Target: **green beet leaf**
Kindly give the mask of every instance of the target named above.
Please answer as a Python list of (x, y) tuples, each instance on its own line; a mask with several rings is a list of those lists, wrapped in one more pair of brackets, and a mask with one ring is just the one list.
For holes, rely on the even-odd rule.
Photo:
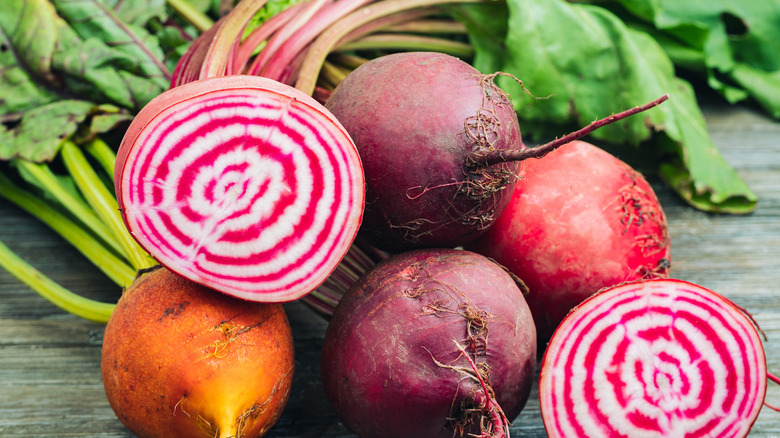
[(109, 102), (136, 111), (164, 90), (165, 88), (159, 81), (132, 73), (139, 66), (130, 55), (108, 46), (96, 38), (91, 38), (84, 40), (80, 40), (57, 52), (53, 58), (53, 63), (59, 70), (61, 79), (70, 91), (81, 97), (97, 102)]
[[(633, 17), (621, 14), (630, 25), (649, 25), (654, 28), (656, 37), (675, 63), (706, 78), (710, 86), (721, 93), (729, 101), (734, 103), (751, 97), (775, 118), (780, 118), (780, 1), (774, 0), (715, 0), (704, 2), (689, 2), (674, 0), (614, 0), (628, 10)], [(695, 60), (689, 57), (679, 58), (684, 49), (701, 54)]]
[(3, 91), (0, 101), (0, 114), (16, 113), (54, 100), (58, 97), (56, 87), (43, 87), (35, 81), (39, 78), (41, 82), (56, 82), (56, 78), (51, 70), (51, 60), (56, 47), (60, 29), (66, 26), (46, 0), (10, 0), (5, 2), (0, 13), (0, 44), (4, 50), (0, 50), (0, 87)]
[(502, 45), (495, 45), (495, 35), (477, 17), (481, 14), (496, 13), (489, 9), (470, 8), (464, 13), (476, 52), (474, 64), (481, 71), (501, 71), (510, 73), (524, 83), (502, 76), (500, 85), (511, 94), (524, 130), (524, 137), (532, 140), (561, 134), (599, 118), (652, 100), (667, 92), (670, 100), (656, 108), (600, 129), (592, 134), (592, 138), (609, 143), (640, 145), (657, 149), (651, 155), (663, 157), (661, 176), (689, 203), (699, 209), (716, 212), (747, 213), (755, 208), (756, 196), (725, 160), (709, 137), (705, 121), (690, 85), (675, 76), (673, 63), (658, 43), (647, 33), (630, 28), (616, 15), (602, 7), (583, 4), (572, 4), (559, 0), (508, 0), (509, 23)]
[(141, 0), (130, 2), (115, 0), (4, 0), (0, 15), (0, 86), (3, 92), (0, 98), (0, 160), (19, 158), (36, 162), (53, 160), (63, 140), (70, 138), (85, 140), (112, 129), (119, 123), (129, 120), (132, 114), (169, 87), (170, 72), (164, 61), (175, 63), (175, 55), (190, 42), (179, 33), (179, 38), (167, 37), (163, 44), (155, 35), (163, 30), (168, 19), (165, 0)]
[[(107, 4), (97, 0), (54, 0), (53, 3), (59, 14), (70, 23), (75, 32), (84, 40), (99, 42), (107, 49), (109, 48), (127, 55), (127, 59), (133, 62), (129, 65), (125, 61), (118, 70), (151, 79), (162, 89), (166, 88), (170, 81), (170, 73), (162, 61), (163, 52), (156, 37), (150, 34), (141, 26), (121, 20)], [(139, 11), (137, 5), (134, 9), (122, 8), (126, 19), (137, 20)], [(91, 52), (95, 58), (116, 58), (107, 54), (108, 50)], [(146, 11), (164, 15), (164, 2)], [(143, 18), (148, 20), (156, 16), (143, 14)]]
[(0, 160), (8, 160), (19, 158), (34, 162), (49, 162), (56, 156), (63, 140), (78, 134), (88, 138), (97, 133), (107, 132), (123, 122), (129, 122), (131, 114), (109, 105), (97, 105), (90, 101), (64, 99), (51, 102), (27, 111), (19, 121), (5, 126), (0, 124)]

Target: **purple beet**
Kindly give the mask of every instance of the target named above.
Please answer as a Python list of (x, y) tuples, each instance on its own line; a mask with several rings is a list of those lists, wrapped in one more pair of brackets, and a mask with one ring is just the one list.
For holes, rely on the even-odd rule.
[(536, 362), (536, 331), (520, 285), (501, 267), (486, 257), (471, 252), (448, 249), (422, 249), (397, 254), (379, 263), (348, 290), (336, 308), (325, 336), (321, 368), (325, 392), (338, 417), (346, 427), (363, 438), (447, 438), (472, 436), (507, 437), (507, 424), (521, 412), (529, 396)]
[(518, 149), (523, 147), (518, 119), (510, 100), (492, 81), (492, 76), (484, 75), (470, 65), (452, 56), (440, 53), (415, 52), (393, 54), (373, 59), (352, 72), (334, 91), (325, 105), (343, 124), (358, 147), (366, 176), (366, 207), (362, 229), (370, 241), (384, 250), (429, 246), (455, 246), (475, 238), (492, 224), (508, 201), (503, 192), (511, 193), (518, 169), (518, 163), (501, 164), (470, 169), (467, 165), (468, 154), (496, 150)]

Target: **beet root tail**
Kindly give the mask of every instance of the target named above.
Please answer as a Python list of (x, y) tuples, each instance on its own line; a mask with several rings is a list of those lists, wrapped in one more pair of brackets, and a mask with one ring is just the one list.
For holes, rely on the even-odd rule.
[(473, 398), (476, 406), (481, 407), (483, 416), (482, 418), (487, 420), (487, 427), (481, 420), (479, 423), (481, 428), (479, 438), (510, 438), (509, 422), (503, 410), (495, 398), (494, 391), (484, 379), (479, 371), (477, 365), (467, 352), (465, 348), (456, 342), (456, 346), (467, 360), (474, 373), (473, 375), (477, 380), (481, 387), (481, 391), (474, 391)]
[(490, 166), (512, 161), (520, 161), (532, 158), (541, 158), (559, 147), (563, 145), (582, 138), (600, 128), (639, 113), (643, 112), (661, 104), (669, 98), (669, 94), (666, 94), (654, 100), (649, 102), (595, 121), (578, 130), (557, 138), (545, 144), (534, 147), (526, 147), (521, 149), (509, 150), (495, 150), (487, 152), (475, 153), (470, 156), (470, 162), (477, 166)]

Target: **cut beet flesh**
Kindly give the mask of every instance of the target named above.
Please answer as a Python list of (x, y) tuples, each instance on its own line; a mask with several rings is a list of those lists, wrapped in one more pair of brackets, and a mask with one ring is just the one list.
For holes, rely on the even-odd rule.
[(541, 409), (545, 427), (550, 437), (743, 437), (748, 433), (764, 402), (767, 378), (765, 355), (759, 335), (749, 316), (724, 297), (700, 286), (680, 280), (658, 279), (621, 285), (606, 290), (588, 299), (567, 316), (553, 335), (542, 362), (539, 388)]
[(364, 197), (362, 165), (353, 142), (336, 119), (315, 100), (293, 88), (265, 78), (250, 76), (230, 76), (201, 80), (168, 90), (150, 103), (134, 119), (123, 140), (117, 158), (115, 183), (118, 200), (128, 229), (143, 248), (173, 272), (233, 296), (256, 301), (280, 302), (297, 299), (320, 285), (337, 265), (355, 238), (362, 216)]

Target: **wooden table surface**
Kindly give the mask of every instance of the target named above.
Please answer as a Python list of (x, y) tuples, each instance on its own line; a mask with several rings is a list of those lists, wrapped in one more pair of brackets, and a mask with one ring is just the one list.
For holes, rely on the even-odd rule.
[[(727, 159), (760, 197), (755, 213), (745, 216), (711, 215), (690, 208), (659, 182), (653, 182), (667, 213), (672, 241), (673, 276), (694, 282), (722, 293), (751, 312), (769, 338), (765, 345), (770, 373), (780, 374), (780, 124), (746, 106), (729, 106), (715, 100), (704, 104), (704, 110), (712, 137)], [(99, 369), (103, 325), (89, 322), (67, 314), (50, 304), (4, 271), (0, 270), (0, 437), (133, 437), (115, 417), (104, 396)], [(286, 305), (294, 330), (296, 353), (296, 374), (291, 397), (283, 416), (267, 437), (353, 437), (334, 416), (325, 399), (319, 377), (319, 353), (326, 325), (325, 321), (297, 302)], [(81, 294), (106, 301), (116, 301), (120, 291), (77, 253), (49, 230), (6, 202), (0, 200), (0, 239), (44, 272), (68, 288)], [(544, 437), (535, 387), (527, 407), (513, 423), (512, 432), (514, 437)], [(751, 432), (750, 437), (780, 437), (780, 413), (764, 407)], [(767, 398), (768, 403), (780, 405), (780, 386), (770, 383)]]

